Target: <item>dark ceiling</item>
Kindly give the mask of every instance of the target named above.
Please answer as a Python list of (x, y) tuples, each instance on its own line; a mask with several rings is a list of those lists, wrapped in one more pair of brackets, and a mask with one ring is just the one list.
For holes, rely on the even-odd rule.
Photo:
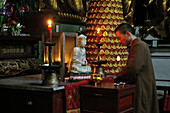
[[(125, 21), (130, 24), (136, 26), (142, 26), (143, 33), (149, 32), (151, 34), (157, 37), (164, 38), (170, 37), (170, 0), (122, 0), (124, 16)], [(46, 11), (52, 11), (55, 16), (56, 13), (55, 19), (60, 22), (62, 23), (79, 24), (85, 25), (85, 20), (81, 17), (87, 17), (88, 13), (88, 2), (91, 0), (34, 0), (14, 0), (15, 2), (18, 1), (24, 1), (24, 2), (28, 1), (30, 8), (36, 14), (37, 12)], [(33, 1), (35, 2), (30, 2)]]

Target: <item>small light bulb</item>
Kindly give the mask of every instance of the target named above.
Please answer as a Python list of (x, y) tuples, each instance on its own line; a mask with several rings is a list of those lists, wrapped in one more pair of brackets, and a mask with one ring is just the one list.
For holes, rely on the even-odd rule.
[(117, 56), (117, 61), (120, 61), (120, 56)]

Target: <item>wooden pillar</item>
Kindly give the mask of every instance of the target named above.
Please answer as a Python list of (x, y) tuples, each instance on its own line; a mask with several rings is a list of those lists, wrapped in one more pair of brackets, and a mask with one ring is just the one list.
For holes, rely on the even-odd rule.
[(64, 80), (65, 72), (65, 34), (63, 31), (62, 34), (60, 36), (60, 42), (61, 46), (60, 44), (61, 50), (61, 58), (60, 56), (61, 60), (61, 64), (60, 73), (60, 78), (61, 80), (59, 81), (64, 81), (63, 78)]

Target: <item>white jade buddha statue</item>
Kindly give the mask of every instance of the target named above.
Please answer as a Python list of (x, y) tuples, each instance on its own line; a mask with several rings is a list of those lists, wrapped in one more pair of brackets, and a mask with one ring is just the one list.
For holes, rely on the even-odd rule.
[(78, 36), (77, 39), (78, 47), (74, 47), (74, 49), (72, 55), (71, 66), (70, 68), (71, 72), (76, 72), (74, 73), (83, 72), (91, 72), (91, 68), (88, 64), (87, 60), (86, 59), (86, 49), (85, 51), (86, 39), (87, 37), (84, 35), (82, 34)]

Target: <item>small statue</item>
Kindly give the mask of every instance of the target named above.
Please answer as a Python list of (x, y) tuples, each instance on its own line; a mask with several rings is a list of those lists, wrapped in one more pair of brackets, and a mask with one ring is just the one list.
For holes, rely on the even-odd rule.
[(70, 68), (71, 72), (76, 73), (81, 72), (85, 73), (83, 72), (91, 72), (91, 68), (88, 64), (87, 60), (86, 59), (86, 49), (85, 51), (86, 39), (87, 37), (84, 35), (82, 34), (78, 36), (77, 39), (78, 47), (74, 47), (73, 53), (72, 56), (71, 66)]

